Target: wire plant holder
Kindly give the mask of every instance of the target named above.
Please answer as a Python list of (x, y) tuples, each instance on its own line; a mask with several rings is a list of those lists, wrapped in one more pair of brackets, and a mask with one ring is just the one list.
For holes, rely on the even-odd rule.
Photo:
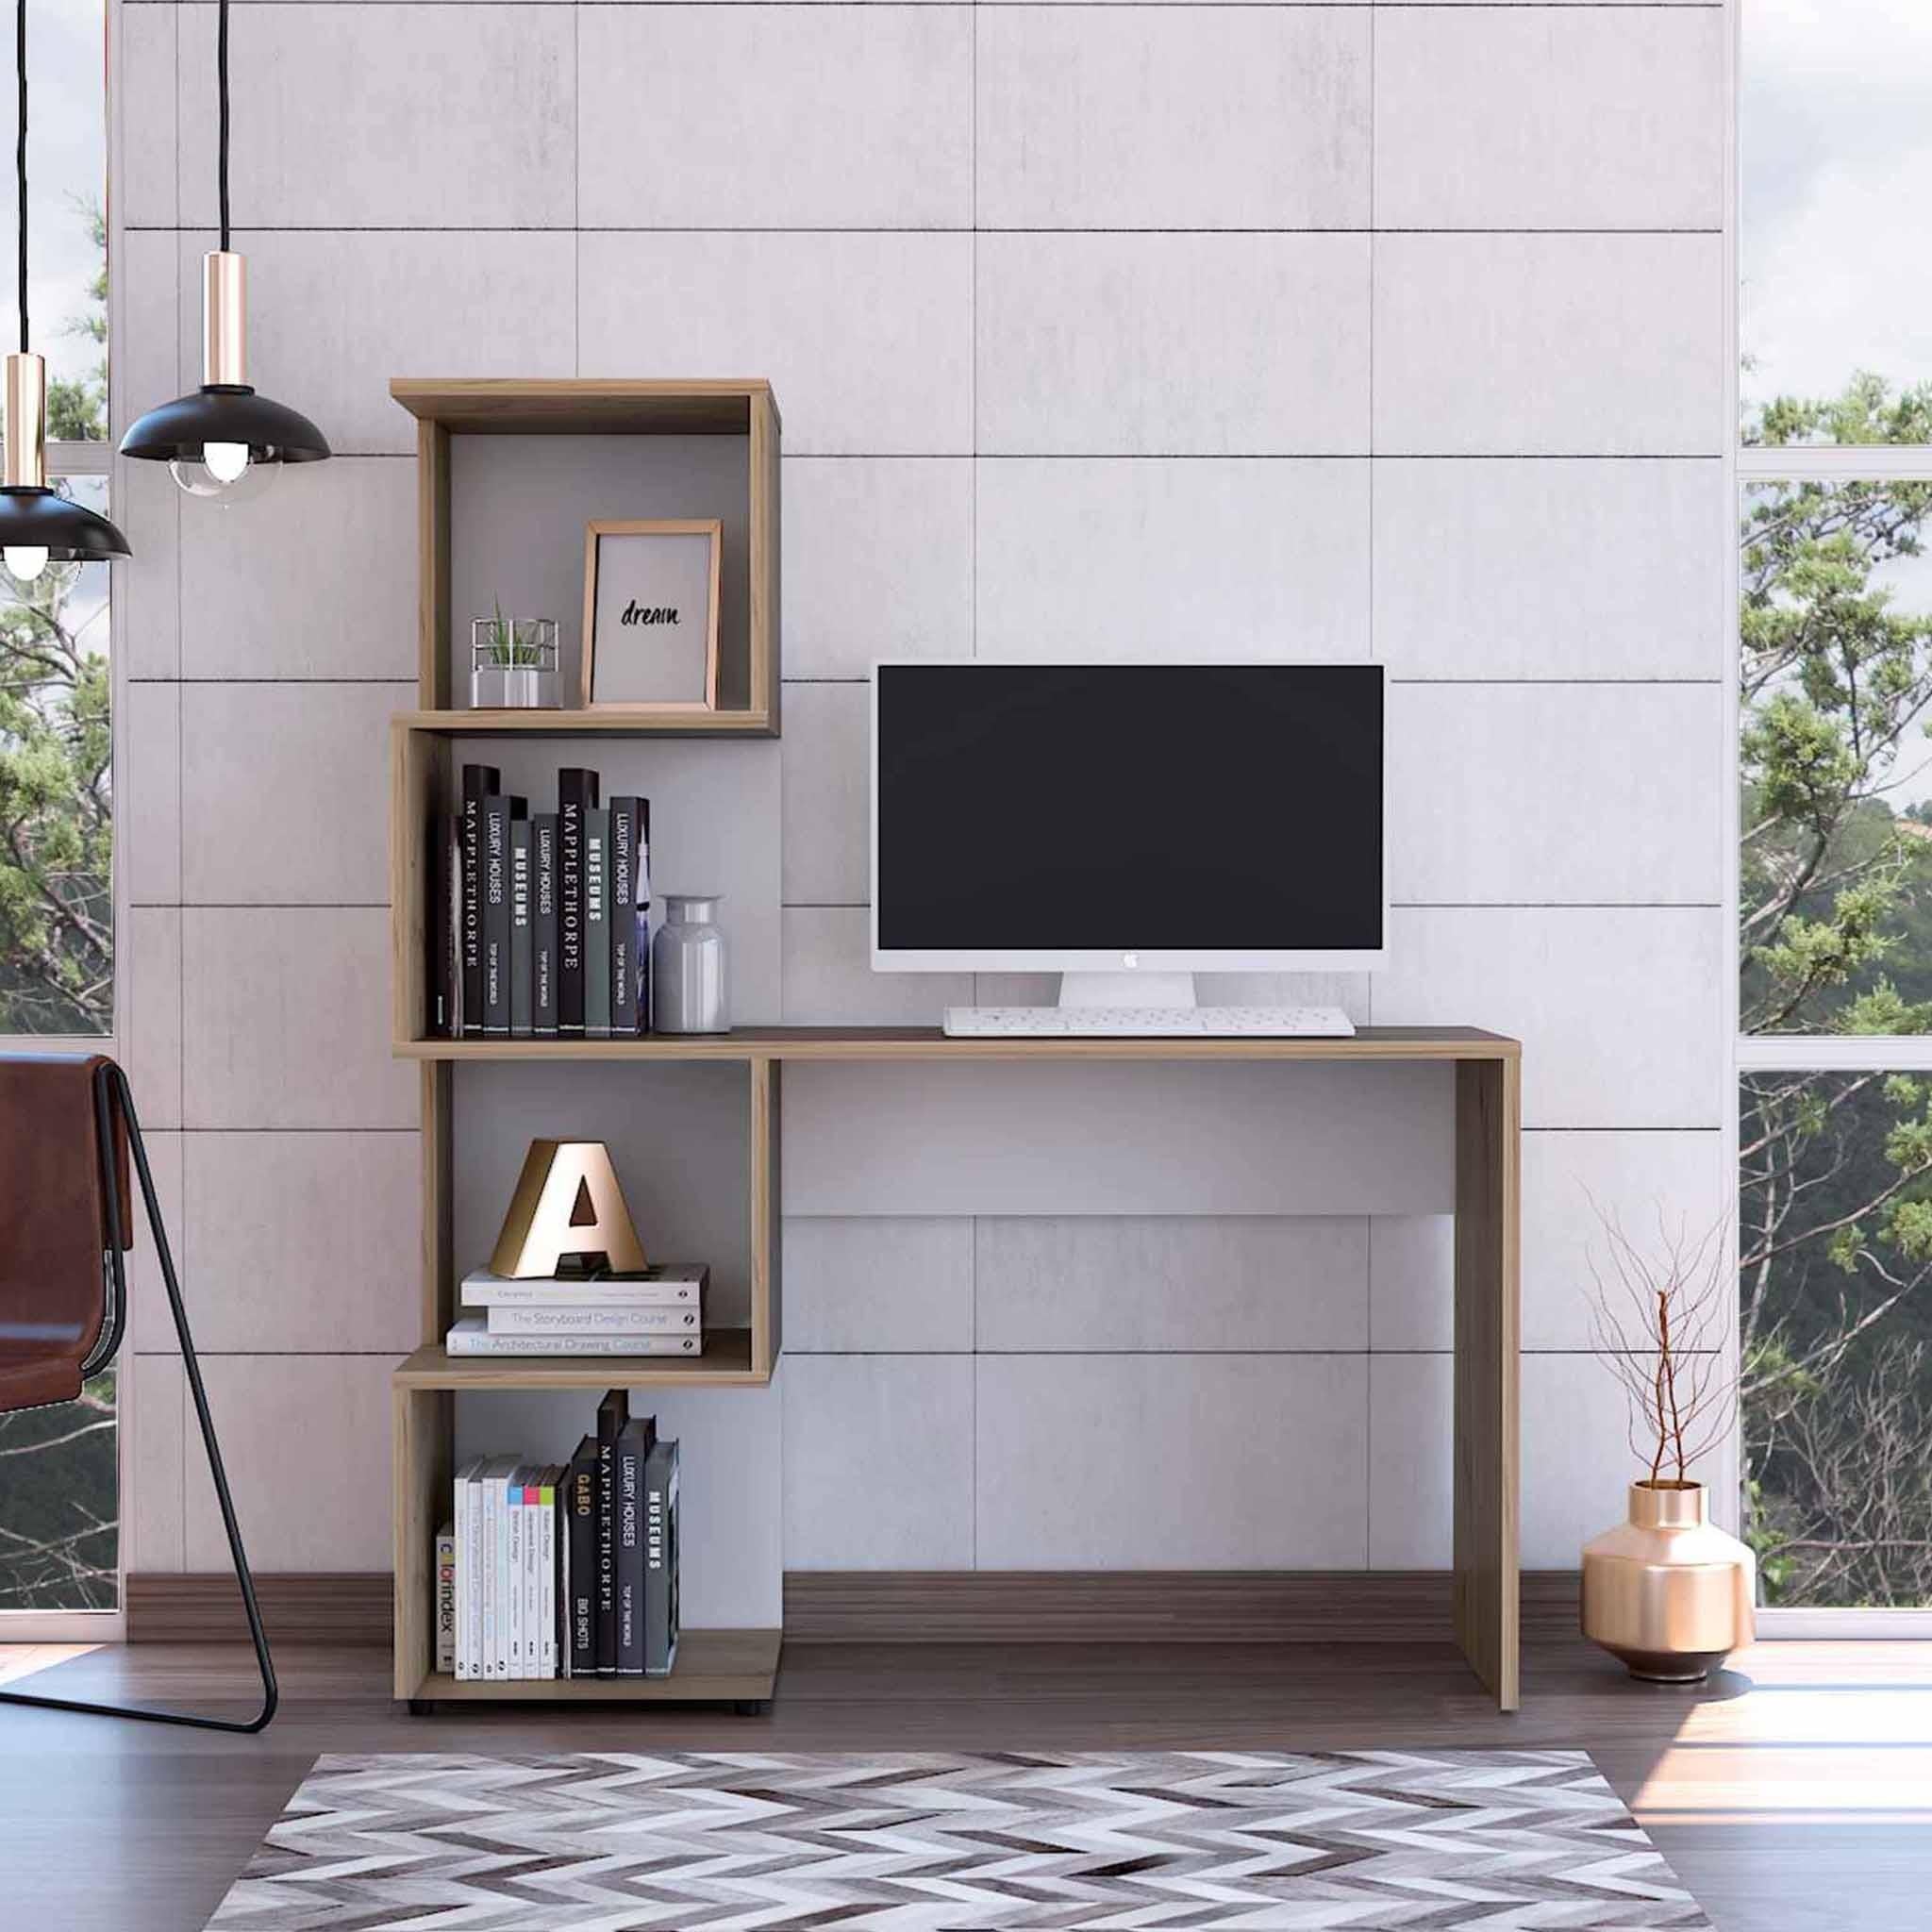
[(473, 619), (471, 649), (471, 702), (474, 708), (495, 709), (558, 708), (558, 625), (553, 618), (506, 618), (499, 606), (491, 617)]

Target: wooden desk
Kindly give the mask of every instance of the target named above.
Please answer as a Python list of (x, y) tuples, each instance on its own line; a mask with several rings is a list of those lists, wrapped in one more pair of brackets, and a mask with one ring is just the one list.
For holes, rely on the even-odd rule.
[[(1140, 1061), (1450, 1062), (1456, 1067), (1454, 1515), (1456, 1638), (1474, 1670), (1505, 1711), (1519, 1706), (1518, 1412), (1520, 1265), (1520, 1043), (1475, 1028), (1365, 1028), (1350, 1039), (1210, 1038), (945, 1038), (934, 1028), (744, 1028), (721, 1037), (617, 1040), (397, 1040), (395, 1053), (424, 1061), (425, 1220), (423, 1346), (397, 1370), (397, 1695), (505, 1694), (499, 1687), (424, 1686), (430, 1541), (446, 1503), (450, 1396), (465, 1389), (743, 1386), (768, 1382), (780, 1347), (777, 1258), (780, 1221), (778, 1142), (780, 1073), (787, 1062)], [(452, 1061), (578, 1060), (733, 1062), (747, 1067), (751, 1089), (752, 1325), (724, 1334), (700, 1360), (449, 1358), (440, 1345), (452, 1310), (448, 1162)], [(770, 1657), (715, 1685), (648, 1679), (650, 1696), (768, 1696), (779, 1633), (764, 1632)], [(511, 1689), (524, 1697), (569, 1694), (549, 1684)]]

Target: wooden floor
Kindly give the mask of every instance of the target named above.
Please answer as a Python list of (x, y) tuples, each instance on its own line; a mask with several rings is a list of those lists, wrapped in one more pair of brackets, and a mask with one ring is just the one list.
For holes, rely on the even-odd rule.
[[(561, 1748), (1282, 1748), (1525, 1744), (1588, 1748), (1724, 1932), (1902, 1932), (1932, 1919), (1932, 1643), (1765, 1644), (1740, 1655), (1733, 1669), (1696, 1694), (1639, 1687), (1578, 1641), (1527, 1646), (1523, 1712), (1500, 1717), (1450, 1648), (788, 1646), (777, 1700), (765, 1719), (712, 1711), (466, 1709), (413, 1720), (390, 1704), (385, 1651), (282, 1648), (283, 1713), (265, 1735), (241, 1739), (0, 1707), (0, 1924), (83, 1932), (197, 1932), (318, 1752)], [(48, 1694), (128, 1695), (245, 1710), (251, 1702), (249, 1654), (225, 1646), (152, 1645), (86, 1654), (36, 1675)]]

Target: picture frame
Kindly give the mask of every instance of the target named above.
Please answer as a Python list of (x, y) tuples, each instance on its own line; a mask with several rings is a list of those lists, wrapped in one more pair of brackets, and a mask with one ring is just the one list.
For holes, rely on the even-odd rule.
[(661, 520), (593, 520), (587, 525), (580, 701), (587, 709), (717, 709), (718, 638), (723, 525), (717, 518)]

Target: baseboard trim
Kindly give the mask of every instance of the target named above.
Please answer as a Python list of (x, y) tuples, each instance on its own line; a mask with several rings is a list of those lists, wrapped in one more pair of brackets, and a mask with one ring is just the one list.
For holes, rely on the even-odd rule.
[[(791, 1572), (784, 1577), (784, 1628), (787, 1641), (821, 1642), (1425, 1642), (1444, 1640), (1452, 1627), (1453, 1578), (1445, 1572)], [(392, 1640), (392, 1588), (388, 1573), (280, 1573), (257, 1576), (257, 1591), (269, 1638), (275, 1641), (387, 1646)], [(234, 1577), (226, 1573), (130, 1574), (125, 1586), (128, 1641), (242, 1641), (248, 1634)], [(1575, 1571), (1525, 1572), (1521, 1580), (1524, 1637), (1569, 1636), (1577, 1628), (1578, 1579)]]
[[(388, 1647), (392, 1640), (392, 1579), (385, 1573), (280, 1573), (255, 1576), (257, 1598), (270, 1642), (315, 1642)], [(125, 1633), (127, 1641), (247, 1641), (249, 1629), (233, 1573), (130, 1574), (125, 1587)]]
[[(792, 1572), (784, 1578), (784, 1629), (789, 1642), (1171, 1642), (1440, 1641), (1453, 1632), (1453, 1577), (1447, 1572)], [(1523, 1627), (1524, 1636), (1574, 1635), (1577, 1627), (1579, 1580), (1575, 1572), (1537, 1572), (1522, 1577)]]

